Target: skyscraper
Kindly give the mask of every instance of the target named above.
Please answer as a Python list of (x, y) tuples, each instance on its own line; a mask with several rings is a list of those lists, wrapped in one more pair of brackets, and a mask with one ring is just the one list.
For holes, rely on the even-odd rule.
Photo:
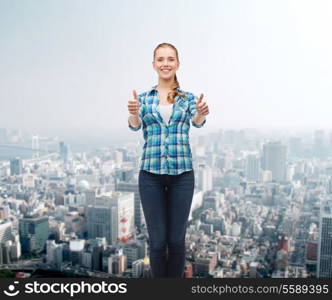
[(70, 152), (69, 146), (65, 144), (65, 143), (61, 141), (59, 144), (59, 148), (60, 156), (64, 163), (65, 164), (67, 164), (69, 157), (69, 150)]
[(22, 247), (22, 253), (33, 253), (37, 254), (43, 251), (47, 240), (49, 236), (49, 225), (47, 216), (43, 216), (41, 217), (25, 217), (19, 220), (19, 228), (20, 240)]
[(143, 214), (140, 197), (137, 182), (127, 182), (121, 181), (117, 183), (117, 187), (116, 190), (118, 191), (133, 192), (134, 194), (134, 222), (136, 227), (139, 229), (144, 221)]
[(106, 237), (107, 242), (110, 244), (120, 241), (125, 242), (131, 238), (134, 232), (134, 193), (130, 192), (108, 192), (99, 197), (96, 198), (96, 205), (87, 205), (87, 225), (89, 238)]
[(10, 222), (4, 221), (0, 221), (0, 243), (6, 244), (4, 243), (7, 242), (7, 241), (12, 240), (12, 223)]
[(32, 148), (34, 151), (33, 155), (34, 157), (38, 157), (39, 155), (39, 139), (38, 135), (34, 135), (33, 137), (32, 135)]
[(255, 155), (250, 154), (250, 155), (247, 156), (245, 162), (245, 176), (247, 180), (252, 181), (258, 182), (260, 178), (260, 162), (259, 158)]
[(318, 254), (317, 265), (317, 278), (332, 278), (332, 199), (328, 200), (324, 200), (320, 207), (319, 228)]
[(279, 181), (284, 181), (287, 179), (286, 174), (286, 168), (287, 150), (287, 146), (283, 145), (279, 142), (270, 142), (263, 146), (262, 167), (265, 170), (270, 170), (272, 173), (272, 180)]
[(11, 176), (15, 175), (19, 175), (22, 174), (23, 166), (21, 158), (17, 157), (15, 158), (10, 160), (10, 172)]
[(112, 244), (116, 242), (117, 224), (116, 210), (112, 207), (110, 207), (99, 205), (88, 205), (86, 213), (87, 217), (87, 227), (88, 237), (90, 238), (105, 237), (108, 244)]

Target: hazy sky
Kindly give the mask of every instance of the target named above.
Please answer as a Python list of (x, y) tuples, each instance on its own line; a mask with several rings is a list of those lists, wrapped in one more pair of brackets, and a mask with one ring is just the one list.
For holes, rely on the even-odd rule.
[(97, 131), (105, 135), (127, 134), (136, 135), (127, 128), (127, 102), (131, 97), (133, 88), (139, 93), (147, 90), (157, 83), (157, 76), (151, 65), (153, 51), (156, 45), (162, 42), (170, 42), (178, 48), (181, 66), (177, 74), (181, 88), (197, 95), (203, 92), (210, 109), (204, 128), (190, 130), (202, 133), (219, 128), (262, 127), (314, 127), (331, 128), (332, 96), (332, 1), (278, 0), (273, 1), (233, 0), (170, 0), (166, 1), (150, 0), (135, 1), (131, 0), (70, 0), (0, 0), (0, 127), (8, 127), (33, 129), (42, 133), (51, 128), (53, 132), (70, 134), (80, 132), (90, 135)]

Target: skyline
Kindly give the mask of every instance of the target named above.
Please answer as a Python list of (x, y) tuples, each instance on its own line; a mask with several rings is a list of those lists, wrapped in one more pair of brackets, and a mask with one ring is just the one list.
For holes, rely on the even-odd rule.
[[(192, 0), (189, 7), (185, 1), (154, 2), (150, 1), (127, 1), (99, 1), (93, 4), (89, 1), (35, 1), (33, 5), (16, 1), (0, 1), (0, 63), (2, 67), (0, 75), (0, 127), (21, 128), (38, 131), (41, 135), (49, 131), (59, 135), (71, 135), (92, 136), (96, 134), (114, 136), (129, 135), (127, 103), (134, 88), (139, 94), (157, 83), (157, 76), (151, 65), (153, 49), (161, 42), (171, 42), (179, 50), (180, 68), (177, 73), (181, 88), (197, 95), (203, 92), (210, 109), (205, 128), (190, 130), (194, 134), (201, 134), (222, 128), (280, 128), (291, 127), (332, 129), (329, 116), (331, 95), (332, 40), (327, 30), (332, 27), (332, 4), (327, 1), (211, 1), (204, 3)], [(134, 132), (130, 134), (134, 138), (138, 137)]]

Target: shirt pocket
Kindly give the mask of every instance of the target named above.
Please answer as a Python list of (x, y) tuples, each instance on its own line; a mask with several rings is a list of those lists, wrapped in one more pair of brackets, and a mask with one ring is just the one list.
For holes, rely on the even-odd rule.
[(175, 122), (184, 122), (187, 117), (188, 115), (189, 117), (189, 103), (186, 101), (178, 101), (180, 102), (175, 102), (174, 110), (174, 114), (173, 119)]
[(152, 125), (158, 123), (158, 117), (156, 109), (156, 106), (153, 104), (149, 104), (147, 105), (146, 106), (145, 114), (143, 118), (144, 119), (142, 119), (146, 126)]

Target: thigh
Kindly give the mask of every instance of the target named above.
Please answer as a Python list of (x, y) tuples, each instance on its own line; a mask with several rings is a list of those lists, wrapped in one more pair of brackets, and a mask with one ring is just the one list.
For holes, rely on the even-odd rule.
[(139, 175), (138, 181), (139, 185), (139, 192), (144, 215), (149, 235), (149, 239), (153, 241), (166, 241), (166, 213), (167, 209), (166, 204), (166, 194), (164, 181), (161, 175), (151, 173), (146, 171), (140, 170)]
[(171, 180), (168, 185), (167, 212), (168, 242), (175, 242), (180, 241), (185, 237), (186, 228), (191, 206), (194, 190), (195, 182), (194, 171), (192, 170), (178, 175)]

